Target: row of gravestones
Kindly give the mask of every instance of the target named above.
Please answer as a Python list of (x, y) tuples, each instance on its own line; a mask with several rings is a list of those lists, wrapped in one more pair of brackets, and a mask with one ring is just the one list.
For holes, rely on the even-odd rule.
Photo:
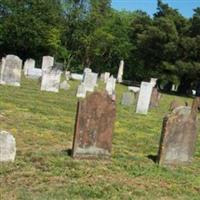
[[(69, 85), (66, 81), (67, 77), (65, 81), (61, 83), (62, 65), (59, 63), (54, 63), (54, 58), (50, 56), (44, 56), (42, 62), (42, 67), (41, 69), (35, 68), (35, 60), (31, 59), (26, 60), (24, 64), (24, 75), (30, 78), (36, 79), (41, 78), (42, 78), (41, 85), (41, 91), (58, 92), (59, 88), (64, 89), (69, 89)], [(22, 65), (22, 60), (18, 57), (14, 55), (7, 55), (4, 59), (3, 57), (1, 61), (0, 74), (0, 84), (16, 86), (20, 86), (21, 79)], [(66, 73), (66, 77), (69, 75), (67, 71)]]
[[(72, 150), (72, 157), (80, 159), (83, 158), (108, 158), (111, 156), (112, 140), (116, 111), (116, 104), (107, 92), (94, 92), (78, 102), (76, 119), (74, 136)], [(197, 140), (197, 111), (200, 106), (200, 96), (194, 99), (192, 107), (186, 106), (181, 106), (175, 107), (171, 113), (164, 117), (159, 149), (158, 151), (157, 160), (159, 164), (172, 166), (191, 162), (195, 149), (195, 144)], [(16, 152), (15, 140), (12, 135), (6, 132), (0, 132), (0, 162), (9, 161), (14, 161)]]

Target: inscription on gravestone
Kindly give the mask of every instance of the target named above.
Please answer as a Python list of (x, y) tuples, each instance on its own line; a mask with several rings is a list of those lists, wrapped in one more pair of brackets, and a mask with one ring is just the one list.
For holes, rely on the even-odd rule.
[(77, 111), (77, 116), (76, 121), (74, 138), (72, 155), (73, 157), (82, 158), (109, 157), (111, 153), (112, 139), (116, 109), (115, 108), (115, 104), (110, 97), (106, 92), (94, 92), (85, 99), (81, 101), (79, 101)]

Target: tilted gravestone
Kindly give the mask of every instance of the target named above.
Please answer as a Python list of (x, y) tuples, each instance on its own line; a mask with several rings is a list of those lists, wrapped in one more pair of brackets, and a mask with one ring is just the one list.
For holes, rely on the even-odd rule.
[(5, 131), (0, 131), (0, 162), (6, 162), (13, 161), (15, 160), (16, 150), (16, 145), (15, 138), (9, 133)]
[(5, 84), (15, 86), (20, 86), (21, 76), (22, 64), (22, 60), (18, 57), (14, 55), (7, 55), (5, 59), (5, 61), (3, 58), (2, 63), (0, 79), (0, 84)]
[(34, 69), (35, 67), (35, 60), (33, 59), (27, 59), (24, 64), (24, 70), (23, 68), (24, 72), (24, 75), (27, 76), (28, 74), (28, 69)]
[(56, 69), (52, 70), (49, 70), (43, 71), (42, 79), (41, 88), (42, 91), (57, 92), (59, 92), (60, 82), (62, 72), (59, 70), (55, 70)]
[(42, 69), (43, 71), (47, 70), (47, 71), (51, 69), (52, 69), (52, 68), (54, 65), (54, 58), (50, 56), (43, 56), (42, 65)]
[(83, 84), (85, 85), (86, 91), (93, 92), (97, 83), (98, 74), (96, 73), (90, 72), (88, 72), (84, 74)]
[(200, 100), (196, 99), (195, 98), (192, 108), (188, 106), (180, 106), (175, 108), (172, 112), (172, 113), (166, 116), (163, 121), (163, 125), (161, 137), (160, 141), (160, 145), (158, 155), (158, 161), (160, 165), (172, 165), (170, 166), (188, 163), (192, 161), (192, 157), (195, 149), (195, 145), (197, 138), (197, 110), (199, 105), (200, 107)]
[(134, 104), (135, 96), (133, 93), (129, 92), (125, 92), (122, 97), (122, 99), (121, 104), (125, 106), (130, 106)]
[(136, 113), (145, 114), (149, 113), (148, 112), (150, 102), (153, 86), (151, 83), (146, 82), (142, 82), (141, 84), (138, 100), (137, 104)]
[(106, 158), (111, 155), (112, 137), (114, 125), (115, 115), (116, 112), (115, 103), (111, 98), (106, 92), (94, 92), (85, 99), (79, 102), (78, 104), (76, 121), (74, 138), (73, 145), (72, 156), (76, 158), (92, 158), (101, 157)]
[(153, 108), (158, 107), (160, 102), (161, 96), (161, 94), (155, 86), (152, 91), (151, 99), (150, 102), (150, 106), (148, 107)]

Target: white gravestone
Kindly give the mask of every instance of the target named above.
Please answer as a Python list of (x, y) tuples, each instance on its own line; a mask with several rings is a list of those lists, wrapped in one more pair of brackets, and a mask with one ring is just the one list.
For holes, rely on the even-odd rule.
[(66, 81), (69, 81), (71, 77), (71, 75), (70, 71), (66, 71), (65, 74)]
[(54, 58), (50, 56), (43, 56), (42, 65), (42, 69), (43, 71), (52, 69), (52, 68), (54, 65)]
[(110, 77), (110, 72), (105, 72), (104, 75), (104, 83), (108, 83), (107, 82)]
[(117, 82), (121, 83), (123, 78), (124, 65), (124, 61), (122, 60), (121, 59), (118, 71)]
[(38, 68), (29, 68), (27, 72), (27, 77), (31, 79), (40, 79), (38, 78), (42, 77), (42, 70)]
[(129, 86), (128, 89), (130, 91), (134, 93), (138, 93), (140, 91), (140, 87), (133, 86)]
[(24, 64), (24, 75), (27, 76), (28, 74), (28, 69), (34, 69), (35, 67), (35, 60), (33, 59), (27, 59)]
[(45, 70), (47, 71), (43, 71), (42, 79), (41, 88), (42, 91), (55, 92), (59, 92), (60, 82), (62, 71), (58, 70)]
[(83, 79), (83, 74), (71, 73), (71, 79), (75, 80), (79, 80), (82, 81)]
[(5, 84), (15, 86), (20, 86), (21, 76), (22, 64), (22, 60), (18, 57), (14, 55), (7, 55), (4, 61), (4, 58), (2, 61), (1, 73), (0, 80), (0, 84)]
[(86, 96), (86, 91), (85, 86), (83, 83), (79, 85), (77, 91), (76, 97), (81, 98), (85, 98)]
[(98, 75), (97, 73), (89, 72), (87, 72), (86, 74), (85, 72), (84, 79), (83, 83), (85, 86), (86, 91), (93, 92), (96, 85), (97, 85), (97, 81)]
[(5, 131), (0, 131), (0, 162), (7, 162), (12, 161), (12, 163), (15, 159), (16, 153), (16, 145), (15, 138), (9, 133)]
[(154, 84), (153, 85), (153, 87), (155, 87), (157, 82), (157, 78), (151, 78), (150, 83)]
[(153, 86), (153, 84), (148, 82), (142, 82), (141, 84), (139, 96), (137, 104), (136, 113), (145, 114), (149, 113), (148, 112), (149, 107), (150, 103), (151, 97)]
[(109, 95), (111, 95), (115, 92), (116, 80), (112, 75), (107, 81), (106, 86), (106, 91), (107, 91)]

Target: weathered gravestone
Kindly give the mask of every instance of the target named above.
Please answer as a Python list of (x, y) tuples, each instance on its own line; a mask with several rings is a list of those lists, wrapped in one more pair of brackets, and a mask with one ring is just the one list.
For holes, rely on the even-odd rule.
[(24, 75), (27, 76), (28, 74), (28, 69), (34, 69), (35, 67), (35, 60), (33, 59), (27, 59), (24, 64)]
[(172, 165), (170, 166), (187, 163), (192, 161), (192, 157), (195, 149), (195, 145), (197, 138), (197, 110), (199, 105), (200, 107), (200, 99), (195, 99), (192, 108), (188, 106), (181, 106), (174, 109), (171, 114), (168, 115), (164, 118), (159, 150), (158, 155), (158, 160), (159, 164), (164, 165)]
[(52, 68), (54, 65), (54, 58), (50, 56), (43, 56), (42, 65), (42, 70), (44, 71), (48, 70), (47, 71), (51, 69), (52, 69)]
[(72, 156), (76, 158), (90, 158), (101, 157), (106, 158), (111, 155), (112, 137), (114, 125), (115, 115), (116, 110), (115, 103), (107, 93), (103, 92), (94, 92), (85, 99), (81, 101), (79, 101), (77, 110), (77, 114), (74, 137), (73, 146)]
[(122, 101), (121, 104), (125, 106), (130, 106), (134, 104), (135, 96), (133, 93), (129, 92), (125, 92), (122, 97)]
[(20, 86), (21, 76), (22, 64), (22, 60), (18, 57), (14, 55), (7, 55), (5, 59), (5, 61), (3, 58), (2, 63), (0, 79), (0, 84), (5, 84), (15, 86)]
[(66, 81), (69, 81), (71, 77), (71, 75), (70, 71), (66, 71), (65, 74)]
[(110, 72), (106, 72), (101, 74), (101, 78), (99, 78), (103, 81), (105, 82), (103, 83), (107, 83), (107, 79), (108, 80), (110, 76)]
[(79, 85), (77, 91), (76, 97), (81, 98), (85, 98), (86, 96), (86, 92), (87, 92), (85, 88), (85, 86), (83, 83)]
[(149, 106), (151, 98), (151, 97), (153, 86), (151, 83), (146, 82), (142, 82), (141, 84), (138, 100), (137, 104), (136, 113), (145, 114), (149, 113), (148, 112)]
[(31, 79), (38, 79), (42, 77), (42, 69), (36, 68), (28, 68), (27, 73), (27, 77)]
[(151, 84), (152, 82), (153, 86), (154, 88), (157, 84), (157, 80), (159, 79), (155, 78), (151, 78), (150, 81)]
[(4, 162), (13, 161), (15, 160), (16, 150), (16, 145), (15, 138), (9, 133), (5, 131), (0, 131), (0, 162)]
[(42, 79), (41, 88), (42, 91), (57, 92), (59, 92), (60, 81), (62, 72), (59, 70), (58, 70), (52, 69), (54, 70), (49, 70), (43, 71)]
[(152, 91), (152, 93), (150, 102), (150, 106), (148, 107), (153, 108), (160, 106), (159, 105), (159, 103), (161, 98), (161, 94), (155, 86)]
[(121, 59), (118, 71), (117, 80), (117, 82), (121, 83), (123, 78), (124, 65), (124, 61), (122, 60)]
[(116, 80), (112, 75), (107, 81), (106, 86), (106, 91), (107, 91), (109, 95), (111, 95), (115, 92)]
[(75, 80), (79, 80), (82, 81), (83, 79), (83, 74), (71, 73), (71, 79)]
[(93, 92), (97, 83), (98, 74), (96, 73), (90, 72), (88, 72), (84, 74), (84, 78), (83, 83), (85, 85), (86, 91)]

